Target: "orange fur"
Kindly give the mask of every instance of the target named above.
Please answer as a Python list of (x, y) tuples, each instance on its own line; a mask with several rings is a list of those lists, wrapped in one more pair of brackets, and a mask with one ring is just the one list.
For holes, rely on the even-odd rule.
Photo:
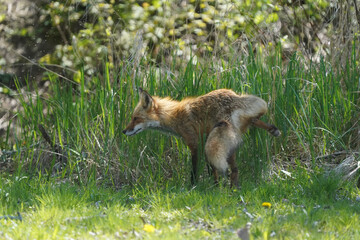
[[(249, 95), (239, 95), (231, 90), (225, 89), (216, 90), (202, 96), (182, 99), (182, 101), (173, 100), (167, 97), (163, 98), (151, 96), (140, 88), (140, 100), (134, 111), (131, 121), (128, 126), (124, 129), (123, 133), (129, 136), (134, 135), (148, 128), (157, 129), (181, 136), (190, 149), (192, 154), (192, 162), (193, 166), (192, 177), (193, 184), (196, 179), (198, 148), (201, 136), (207, 137), (214, 128), (217, 123), (224, 121), (229, 124), (230, 131), (234, 133), (237, 139), (241, 139), (241, 134), (246, 131), (250, 124), (254, 124), (255, 126), (262, 127), (262, 121), (258, 120), (267, 110), (267, 105), (265, 101), (255, 96)], [(214, 143), (222, 139), (219, 135), (227, 135), (221, 133), (220, 127), (211, 139)], [(234, 163), (228, 163), (233, 167)], [(235, 138), (228, 139), (229, 142)]]

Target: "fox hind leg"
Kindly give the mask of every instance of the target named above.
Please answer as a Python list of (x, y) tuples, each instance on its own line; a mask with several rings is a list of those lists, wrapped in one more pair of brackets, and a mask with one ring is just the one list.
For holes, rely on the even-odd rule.
[(230, 188), (234, 187), (238, 188), (239, 187), (238, 178), (238, 168), (236, 162), (236, 154), (234, 151), (228, 158), (227, 160), (231, 170), (230, 179)]
[(252, 121), (253, 126), (267, 130), (269, 133), (276, 137), (280, 136), (281, 134), (281, 133), (278, 128), (274, 125), (264, 122), (257, 118), (253, 118)]
[(214, 176), (214, 181), (215, 185), (218, 185), (219, 183), (219, 179), (218, 172), (214, 166), (211, 166), (212, 170), (213, 178)]

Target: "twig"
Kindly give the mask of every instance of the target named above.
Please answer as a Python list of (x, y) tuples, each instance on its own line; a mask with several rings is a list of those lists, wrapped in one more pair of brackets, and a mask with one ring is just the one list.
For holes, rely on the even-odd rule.
[(360, 15), (359, 10), (357, 6), (356, 0), (353, 0), (356, 14), (357, 21), (360, 28)]
[(18, 55), (26, 60), (32, 64), (35, 65), (44, 70), (52, 73), (58, 76), (58, 77), (70, 82), (73, 84), (80, 85), (80, 84), (60, 74), (55, 72), (55, 71), (50, 70), (50, 69), (40, 65), (40, 64), (30, 59), (14, 50), (11, 51), (13, 52), (17, 55)]
[(90, 219), (99, 217), (100, 218), (104, 218), (107, 216), (104, 214), (97, 214), (99, 215), (86, 216), (80, 217), (75, 217), (67, 218), (64, 220), (68, 222), (75, 221), (81, 221)]
[(360, 161), (357, 160), (354, 156), (355, 155), (351, 155), (344, 160), (337, 166), (332, 170), (335, 173), (340, 176), (341, 176), (344, 181), (350, 181), (354, 179), (359, 178), (359, 174), (358, 174), (360, 167)]
[(48, 143), (51, 147), (55, 147), (55, 142), (53, 142), (50, 138), (50, 137), (47, 133), (42, 124), (38, 124), (38, 127), (43, 137)]
[(330, 154), (317, 157), (316, 156), (316, 160), (328, 158), (331, 158), (336, 157), (340, 155), (347, 154), (360, 154), (360, 152), (344, 151), (341, 151), (337, 152)]
[(0, 216), (0, 219), (3, 219), (8, 220), (6, 219), (17, 220), (22, 221), (22, 217), (20, 213), (21, 212), (17, 212), (17, 216), (13, 216), (9, 215)]
[(45, 140), (52, 148), (55, 153), (58, 154), (58, 157), (60, 161), (67, 160), (67, 157), (62, 153), (62, 149), (61, 146), (57, 145), (54, 140), (53, 142), (50, 137), (46, 131), (42, 124), (38, 124), (38, 127), (41, 133), (41, 134)]
[(138, 31), (135, 37), (134, 42), (134, 52), (130, 59), (133, 60), (133, 70), (131, 78), (132, 82), (133, 91), (135, 92), (137, 90), (135, 82), (135, 79), (138, 71), (137, 70), (140, 60), (140, 56), (143, 43), (143, 39), (142, 36), (143, 32), (142, 31)]

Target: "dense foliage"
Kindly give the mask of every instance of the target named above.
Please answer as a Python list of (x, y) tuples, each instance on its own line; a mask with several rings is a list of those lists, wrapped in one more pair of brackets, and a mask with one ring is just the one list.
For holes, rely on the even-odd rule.
[[(58, 34), (62, 39), (62, 43), (58, 45), (54, 54), (44, 56), (41, 60), (45, 62), (57, 62), (66, 67), (84, 67), (86, 73), (92, 74), (105, 57), (112, 65), (118, 63), (119, 59), (130, 56), (138, 51), (144, 53), (152, 59), (158, 61), (170, 54), (169, 50), (175, 49), (176, 57), (183, 56), (188, 58), (192, 55), (226, 54), (232, 49), (244, 48), (250, 40), (255, 46), (274, 45), (280, 42), (294, 51), (303, 39), (313, 37), (305, 35), (299, 26), (303, 24), (318, 25), (325, 21), (323, 18), (330, 4), (324, 0), (290, 4), (288, 2), (263, 0), (251, 1), (210, 0), (170, 1), (164, 0), (142, 1), (85, 1), (73, 0), (64, 2), (60, 1), (53, 1), (45, 7), (45, 15), (54, 28), (58, 29)], [(310, 47), (315, 52), (315, 43)], [(310, 29), (307, 34), (314, 35)], [(293, 27), (295, 30), (285, 30)]]
[[(180, 1), (154, 0), (141, 1), (137, 0), (124, 1), (108, 0), (90, 0), (44, 1), (39, 0), (35, 2), (41, 10), (36, 29), (32, 24), (15, 25), (3, 13), (0, 17), (0, 24), (8, 25), (5, 32), (10, 37), (18, 36), (22, 38), (31, 38), (38, 43), (48, 42), (47, 50), (41, 49), (42, 55), (37, 52), (35, 58), (44, 64), (56, 64), (75, 70), (83, 68), (86, 75), (92, 75), (100, 69), (104, 60), (109, 62), (111, 67), (119, 65), (122, 60), (132, 58), (141, 54), (149, 60), (159, 63), (168, 63), (181, 58), (188, 59), (192, 56), (202, 57), (207, 56), (225, 56), (232, 52), (241, 53), (246, 50), (249, 42), (256, 48), (260, 48), (264, 51), (271, 51), (280, 43), (285, 51), (292, 52), (299, 50), (310, 57), (333, 53), (336, 42), (333, 38), (334, 34), (339, 39), (346, 35), (345, 40), (341, 39), (343, 44), (353, 40), (353, 36), (357, 33), (355, 12), (354, 7), (342, 2), (334, 2), (323, 0), (291, 1), (273, 0), (242, 1), (226, 0), (184, 0)], [(79, 81), (79, 71), (74, 77)], [(0, 4), (5, 11), (6, 7)]]

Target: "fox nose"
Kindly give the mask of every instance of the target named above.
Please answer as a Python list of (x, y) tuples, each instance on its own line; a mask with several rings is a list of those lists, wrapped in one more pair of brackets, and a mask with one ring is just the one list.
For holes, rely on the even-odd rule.
[(124, 134), (126, 134), (126, 129), (121, 132)]

